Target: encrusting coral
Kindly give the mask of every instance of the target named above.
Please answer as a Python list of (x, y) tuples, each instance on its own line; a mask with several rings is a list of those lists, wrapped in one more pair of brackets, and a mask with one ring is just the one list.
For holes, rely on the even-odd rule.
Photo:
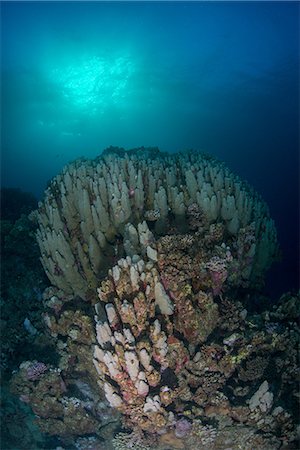
[[(298, 326), (296, 320), (298, 298), (289, 296), (270, 312), (250, 315), (243, 301), (243, 294), (261, 285), (265, 271), (277, 255), (276, 231), (265, 204), (255, 192), (220, 163), (210, 157), (194, 153), (167, 155), (154, 150), (144, 149), (127, 152), (119, 149), (111, 149), (95, 161), (78, 161), (68, 166), (51, 184), (37, 214), (39, 225), (38, 239), (44, 267), (53, 285), (43, 295), (45, 324), (58, 349), (59, 359), (58, 368), (35, 361), (24, 363), (12, 381), (13, 390), (40, 415), (39, 422), (43, 430), (67, 440), (74, 434), (78, 448), (102, 445), (107, 404), (121, 413), (123, 428), (110, 443), (114, 449), (136, 448), (221, 449), (225, 441), (228, 448), (254, 448), (263, 450), (297, 442), (293, 413), (296, 405)], [(54, 376), (57, 389), (40, 396)], [(81, 396), (74, 396), (74, 385), (80, 388)], [(285, 398), (290, 389), (289, 400), (285, 408)], [(92, 436), (83, 436), (84, 427)], [(81, 413), (85, 419), (79, 426)]]

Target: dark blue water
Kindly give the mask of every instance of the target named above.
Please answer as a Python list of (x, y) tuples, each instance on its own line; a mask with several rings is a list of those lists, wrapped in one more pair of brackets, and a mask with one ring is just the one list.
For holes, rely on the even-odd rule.
[(277, 224), (283, 257), (270, 273), (266, 290), (275, 297), (287, 290), (297, 288), (299, 271), (299, 30), (299, 2), (293, 2), (139, 3), (57, 2), (1, 2), (2, 39), (2, 132), (1, 136), (2, 158), (2, 186), (19, 187), (40, 197), (49, 179), (60, 171), (64, 164), (80, 156), (94, 157), (110, 144), (124, 147), (157, 146), (162, 150), (172, 152), (189, 148), (206, 151), (224, 160), (231, 169), (250, 182), (264, 197)]

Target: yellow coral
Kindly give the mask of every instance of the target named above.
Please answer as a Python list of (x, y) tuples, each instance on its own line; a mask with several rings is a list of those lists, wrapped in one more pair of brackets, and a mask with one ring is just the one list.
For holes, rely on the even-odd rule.
[(192, 294), (192, 289), (191, 285), (187, 284), (183, 287), (182, 293), (183, 291), (184, 295), (188, 295)]

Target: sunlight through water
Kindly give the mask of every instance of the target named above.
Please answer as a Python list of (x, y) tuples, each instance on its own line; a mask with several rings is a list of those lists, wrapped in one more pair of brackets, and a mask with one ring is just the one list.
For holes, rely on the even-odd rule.
[(93, 56), (79, 62), (58, 67), (53, 68), (50, 72), (50, 80), (54, 84), (68, 104), (88, 110), (90, 114), (103, 113), (108, 108), (114, 106), (121, 106), (130, 94), (129, 85), (131, 79), (136, 70), (135, 63), (127, 56), (114, 57), (109, 58), (105, 57)]

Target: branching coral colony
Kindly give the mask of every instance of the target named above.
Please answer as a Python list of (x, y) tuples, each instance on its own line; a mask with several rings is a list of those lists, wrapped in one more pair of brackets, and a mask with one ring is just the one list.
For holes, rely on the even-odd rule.
[[(129, 448), (133, 440), (138, 448), (146, 448), (146, 438), (164, 448), (221, 448), (233, 424), (239, 424), (233, 445), (259, 449), (279, 448), (283, 441), (294, 442), (296, 435), (292, 415), (282, 407), (282, 399), (295, 381), (297, 362), (295, 313), (286, 328), (279, 322), (285, 318), (284, 306), (280, 306), (266, 317), (251, 318), (238, 298), (241, 289), (259, 287), (263, 282), (265, 271), (277, 256), (278, 248), (274, 224), (262, 199), (246, 184), (215, 159), (198, 153), (164, 154), (155, 149), (124, 150), (111, 148), (94, 161), (85, 160), (75, 161), (53, 180), (37, 213), (39, 228), (37, 236), (43, 266), (53, 286), (44, 296), (46, 310), (45, 321), (50, 333), (57, 341), (61, 357), (59, 375), (75, 379), (74, 373), (86, 374), (91, 386), (100, 385), (110, 405), (121, 412), (124, 426), (132, 431), (133, 435), (119, 434), (114, 439), (115, 448)], [(87, 309), (71, 307), (75, 297), (88, 301), (95, 307), (95, 333)], [(71, 401), (64, 392), (56, 400), (60, 409)], [(90, 433), (101, 436), (94, 417), (88, 428)], [(37, 403), (27, 377), (25, 394)], [(21, 394), (22, 377), (19, 373), (15, 389)], [(56, 434), (77, 433), (65, 424), (65, 430)], [(270, 385), (277, 376), (276, 389)], [(51, 433), (44, 422), (43, 429)], [(288, 354), (289, 364), (284, 360)]]

